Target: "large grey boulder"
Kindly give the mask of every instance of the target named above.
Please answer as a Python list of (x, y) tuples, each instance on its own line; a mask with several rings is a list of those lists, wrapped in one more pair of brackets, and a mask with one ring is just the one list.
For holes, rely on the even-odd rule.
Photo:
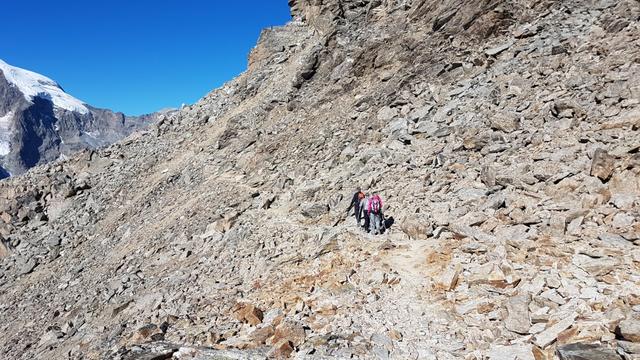
[(561, 360), (622, 360), (621, 356), (617, 354), (615, 350), (607, 348), (599, 344), (574, 343), (561, 346), (557, 348), (556, 352), (560, 359)]

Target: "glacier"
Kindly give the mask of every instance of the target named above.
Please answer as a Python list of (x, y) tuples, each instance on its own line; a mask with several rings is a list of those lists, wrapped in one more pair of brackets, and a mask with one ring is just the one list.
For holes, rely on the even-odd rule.
[(87, 114), (89, 110), (82, 101), (68, 94), (54, 81), (40, 74), (10, 65), (0, 59), (0, 68), (8, 82), (17, 87), (24, 95), (27, 100), (31, 101), (36, 97), (44, 98), (49, 100), (58, 108), (76, 112), (83, 114)]

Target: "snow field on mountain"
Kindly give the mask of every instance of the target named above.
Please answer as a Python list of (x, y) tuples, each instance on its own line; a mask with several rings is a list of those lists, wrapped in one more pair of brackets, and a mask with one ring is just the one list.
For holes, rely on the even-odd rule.
[(84, 114), (90, 112), (83, 102), (69, 95), (54, 81), (37, 73), (12, 66), (1, 60), (0, 61), (0, 70), (3, 72), (6, 79), (20, 90), (28, 101), (32, 101), (36, 97), (38, 97), (50, 100), (55, 106), (59, 108)]

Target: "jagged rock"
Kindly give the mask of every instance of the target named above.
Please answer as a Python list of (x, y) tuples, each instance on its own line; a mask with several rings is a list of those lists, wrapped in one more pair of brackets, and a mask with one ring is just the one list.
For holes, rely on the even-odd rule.
[(619, 235), (606, 233), (604, 234), (599, 235), (599, 239), (606, 243), (611, 245), (614, 246), (623, 248), (631, 246), (633, 246), (633, 243), (627, 240), (623, 237)]
[(496, 185), (496, 177), (497, 175), (495, 170), (492, 166), (488, 165), (486, 165), (482, 167), (481, 174), (481, 179), (484, 184), (488, 187), (492, 187)]
[(0, 219), (4, 221), (7, 224), (11, 224), (13, 220), (13, 219), (12, 215), (6, 212), (2, 212), (1, 214), (0, 212)]
[(513, 44), (512, 42), (508, 42), (503, 44), (489, 49), (485, 51), (485, 54), (489, 56), (495, 56), (506, 50), (510, 48)]
[(640, 320), (628, 319), (621, 322), (618, 326), (616, 330), (619, 335), (625, 340), (633, 342), (640, 342)]
[(389, 358), (389, 350), (379, 346), (374, 346), (372, 351), (376, 358), (380, 360), (388, 360)]
[(498, 288), (504, 288), (518, 283), (520, 279), (512, 277), (508, 277), (498, 265), (494, 263), (487, 263), (478, 269), (467, 278), (470, 285), (489, 285)]
[(640, 343), (637, 343), (625, 341), (618, 341), (617, 344), (619, 348), (620, 349), (625, 352), (629, 354), (640, 354)]
[(251, 304), (243, 303), (239, 303), (235, 305), (233, 312), (234, 312), (234, 317), (239, 321), (255, 326), (261, 323), (263, 319), (263, 311)]
[(549, 225), (551, 232), (552, 235), (561, 237), (565, 234), (566, 228), (566, 218), (562, 216), (552, 216), (549, 221)]
[(378, 111), (377, 116), (378, 119), (386, 122), (391, 120), (396, 117), (398, 113), (396, 108), (384, 107)]
[(638, 196), (632, 194), (616, 193), (612, 195), (610, 202), (611, 201), (618, 209), (625, 210), (629, 210), (633, 207), (635, 202), (638, 198)]
[(401, 222), (400, 227), (404, 233), (412, 239), (425, 239), (429, 237), (433, 232), (433, 228), (431, 224), (425, 222), (421, 217), (416, 215), (411, 216), (406, 218)]
[(35, 269), (38, 264), (37, 260), (34, 258), (29, 258), (20, 264), (18, 270), (17, 269), (18, 274), (23, 275), (29, 274), (30, 273)]
[(284, 341), (290, 343), (295, 347), (302, 345), (306, 339), (306, 334), (304, 329), (299, 323), (290, 321), (286, 321), (277, 326), (275, 330), (274, 334), (270, 340), (270, 342), (276, 346)]
[(329, 208), (327, 205), (323, 204), (319, 204), (315, 203), (317, 204), (308, 204), (303, 207), (301, 213), (306, 217), (312, 218), (316, 218), (321, 216), (329, 212)]
[(148, 324), (136, 330), (134, 334), (130, 337), (130, 342), (134, 344), (164, 340), (164, 330), (160, 327), (155, 324)]
[(533, 339), (534, 344), (542, 348), (545, 348), (556, 340), (560, 333), (572, 326), (574, 323), (577, 315), (575, 313), (561, 320), (556, 323), (549, 326), (543, 331), (535, 336), (534, 341)]
[(281, 359), (285, 359), (289, 358), (295, 350), (291, 342), (285, 339), (274, 345), (272, 351), (269, 352), (269, 358)]
[(7, 242), (0, 234), (0, 259), (1, 259), (10, 255), (10, 250)]
[(438, 280), (438, 286), (444, 290), (449, 291), (455, 288), (458, 282), (459, 277), (461, 272), (461, 268), (459, 264), (454, 265), (450, 266), (443, 272)]
[(528, 344), (521, 344), (517, 345), (492, 345), (487, 354), (488, 358), (491, 360), (534, 360), (536, 359), (533, 352), (532, 345)]
[(178, 360), (197, 360), (220, 359), (249, 360), (264, 360), (268, 357), (260, 352), (252, 351), (224, 350), (220, 350), (201, 347), (180, 347), (177, 349), (173, 346), (165, 346), (165, 347), (158, 349), (166, 353), (172, 354), (172, 358)]
[(529, 24), (526, 25), (521, 27), (516, 30), (513, 34), (515, 38), (525, 38), (530, 37), (535, 35), (539, 32), (538, 31), (537, 27), (536, 27)]
[(636, 222), (636, 217), (632, 216), (631, 214), (625, 213), (618, 213), (613, 217), (612, 226), (616, 228), (625, 228), (629, 227), (634, 224), (635, 220)]
[(59, 341), (61, 339), (65, 336), (64, 335), (60, 329), (60, 328), (56, 326), (57, 327), (52, 327), (48, 329), (46, 333), (41, 337), (38, 343), (38, 345), (43, 346), (55, 346)]
[(590, 172), (591, 176), (595, 176), (604, 181), (609, 180), (613, 173), (615, 166), (615, 158), (611, 155), (605, 150), (601, 149), (597, 149), (594, 153)]
[(517, 130), (519, 127), (519, 123), (518, 119), (508, 115), (499, 114), (491, 119), (491, 128), (502, 131), (506, 133), (510, 133)]
[(531, 296), (527, 293), (523, 293), (515, 296), (509, 299), (506, 306), (508, 314), (508, 316), (505, 320), (505, 327), (509, 330), (521, 334), (528, 334), (531, 326), (529, 316), (529, 304), (531, 300)]
[(581, 254), (578, 254), (573, 257), (572, 263), (589, 273), (593, 275), (604, 275), (610, 272), (620, 263), (613, 258), (608, 257), (596, 258)]
[(556, 352), (561, 360), (620, 360), (622, 359), (614, 350), (601, 346), (603, 345), (595, 344), (576, 343), (560, 346), (557, 348)]
[(408, 144), (414, 139), (408, 132), (408, 124), (407, 119), (400, 118), (391, 122), (387, 127), (390, 136), (394, 139)]
[(490, 243), (495, 242), (495, 237), (482, 231), (482, 230), (465, 225), (459, 224), (455, 224), (451, 226), (452, 231), (461, 235), (469, 237), (483, 242)]
[(51, 235), (45, 239), (45, 244), (49, 246), (56, 246), (60, 245), (61, 241), (60, 237), (56, 235)]

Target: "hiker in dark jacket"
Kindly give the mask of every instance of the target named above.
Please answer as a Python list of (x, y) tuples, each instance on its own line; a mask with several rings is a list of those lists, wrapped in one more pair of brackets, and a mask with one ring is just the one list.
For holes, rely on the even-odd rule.
[(352, 208), (354, 208), (354, 213), (358, 226), (359, 226), (361, 221), (362, 215), (361, 201), (365, 198), (365, 195), (359, 188), (354, 194), (352, 198), (351, 202), (347, 210), (348, 215)]

